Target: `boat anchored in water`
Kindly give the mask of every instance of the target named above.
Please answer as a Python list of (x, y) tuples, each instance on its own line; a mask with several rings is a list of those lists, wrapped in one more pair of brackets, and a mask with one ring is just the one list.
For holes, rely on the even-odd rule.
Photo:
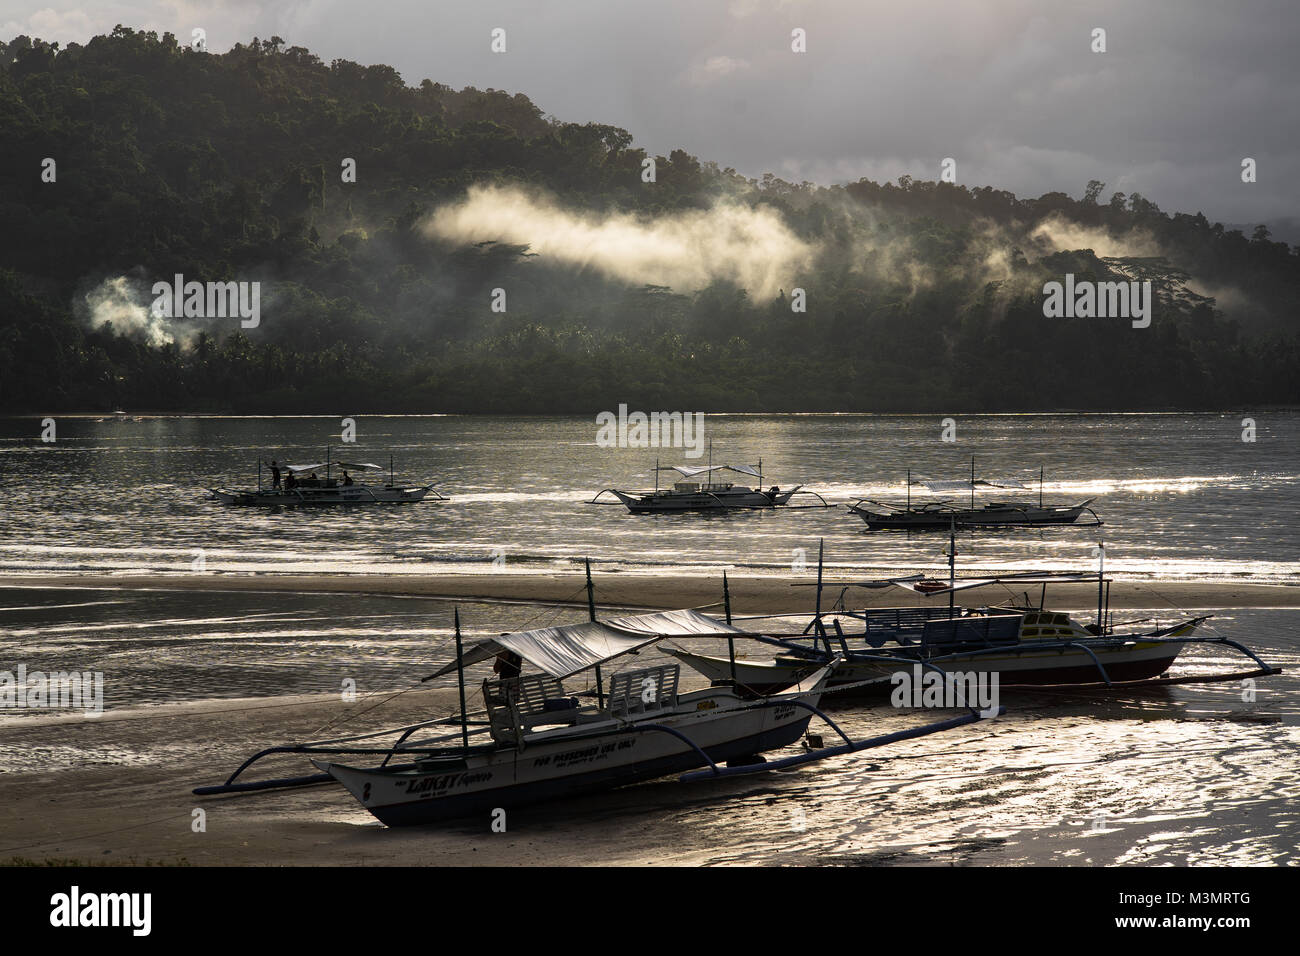
[[(273, 477), (270, 487), (264, 487), (262, 460), (258, 464), (258, 487), (254, 490), (210, 489), (212, 498), (224, 504), (243, 506), (313, 506), (417, 503), (432, 494), (434, 500), (449, 500), (432, 489), (434, 485), (400, 486), (395, 481), (391, 456), (388, 482), (380, 486), (353, 479), (354, 472), (360, 475), (382, 473), (383, 467), (375, 463), (331, 460), (329, 448), (324, 462), (279, 465), (273, 461), (269, 464)], [(323, 471), (324, 477), (317, 477)]]
[[(815, 497), (821, 504), (797, 507), (831, 507), (815, 492), (803, 490), (802, 484), (784, 491), (774, 484), (765, 492), (762, 459), (755, 465), (660, 466), (656, 461), (655, 471), (656, 485), (653, 491), (624, 491), (612, 488), (601, 491), (589, 503), (616, 503), (599, 501), (603, 495), (611, 494), (634, 514), (760, 509), (788, 506), (793, 497), (800, 495)], [(725, 480), (719, 474), (724, 472), (757, 478), (757, 488)], [(660, 472), (675, 472), (682, 479), (661, 490), (658, 480)]]
[[(1103, 523), (1089, 506), (1094, 499), (1090, 498), (1074, 505), (1046, 505), (1043, 501), (1043, 474), (1040, 468), (1038, 503), (998, 501), (976, 507), (975, 494), (977, 490), (992, 489), (1011, 491), (1029, 490), (1022, 482), (1012, 479), (976, 479), (974, 457), (969, 480), (912, 479), (910, 471), (907, 476), (907, 503), (901, 507), (861, 497), (847, 506), (848, 510), (862, 518), (870, 530), (947, 530), (952, 527), (1008, 527), (1076, 524), (1086, 512), (1094, 519), (1080, 527), (1095, 527)], [(945, 500), (912, 506), (911, 489), (914, 482), (935, 493), (970, 492), (969, 507), (955, 506)]]

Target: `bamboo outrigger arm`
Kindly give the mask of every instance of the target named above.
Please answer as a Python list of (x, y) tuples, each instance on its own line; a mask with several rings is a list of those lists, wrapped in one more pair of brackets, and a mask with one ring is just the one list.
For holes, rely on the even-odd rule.
[[(692, 771), (682, 775), (679, 779), (684, 782), (720, 777), (751, 774), (789, 768), (835, 756), (856, 752), (952, 729), (1004, 714), (1006, 709), (999, 707), (996, 714), (986, 716), (977, 712), (876, 737), (823, 748), (807, 753), (753, 765)], [(809, 705), (813, 710), (829, 722), (828, 718)], [(772, 706), (777, 706), (782, 702), (773, 702)], [(783, 703), (797, 703), (792, 700)]]
[(817, 498), (822, 503), (819, 505), (802, 505), (797, 508), (831, 508), (836, 506), (826, 501), (819, 493), (801, 487), (792, 492), (791, 497), (799, 495), (809, 495)]
[[(402, 744), (417, 730), (446, 723), (446, 717), (429, 721), (368, 733), (303, 744), (276, 746), (259, 751), (241, 764), (222, 784), (195, 788), (191, 791), (197, 795), (210, 795), (304, 786), (327, 782), (333, 779), (327, 774), (315, 774), (242, 783), (235, 782), (250, 766), (266, 757), (278, 754), (361, 755), (384, 756), (383, 765), (387, 765), (394, 755), (401, 753), (422, 754), (427, 752), (427, 746), (402, 748)], [(393, 745), (382, 748), (331, 747), (330, 745), (388, 736), (401, 731), (401, 737)], [(488, 731), (485, 726), (470, 732), (477, 735)], [(462, 735), (458, 731), (441, 739), (449, 739)]]

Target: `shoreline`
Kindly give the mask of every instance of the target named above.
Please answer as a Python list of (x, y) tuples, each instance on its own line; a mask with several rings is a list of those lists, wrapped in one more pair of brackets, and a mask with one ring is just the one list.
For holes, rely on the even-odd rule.
[[(70, 589), (330, 593), (450, 600), (585, 605), (585, 578), (580, 573), (382, 575), (378, 574), (61, 574), (0, 576), (0, 589)], [(1300, 587), (1278, 583), (1155, 581), (1111, 581), (1110, 590), (1111, 610), (1138, 610), (1174, 608), (1300, 608)], [(596, 604), (608, 607), (662, 609), (688, 607), (700, 609), (722, 608), (722, 577), (605, 572), (594, 575)], [(732, 611), (738, 615), (810, 612), (815, 601), (814, 576), (795, 578), (728, 574)], [(850, 589), (849, 606), (933, 606), (947, 603), (947, 596), (926, 597), (898, 588), (879, 590)], [(1060, 607), (1096, 607), (1098, 587), (1090, 582), (1050, 585), (1049, 602)], [(997, 603), (1023, 597), (1025, 592), (1000, 585), (958, 594), (958, 603)], [(824, 607), (838, 599), (842, 585), (829, 581), (822, 592)], [(1028, 587), (1029, 600), (1036, 602), (1042, 586)]]

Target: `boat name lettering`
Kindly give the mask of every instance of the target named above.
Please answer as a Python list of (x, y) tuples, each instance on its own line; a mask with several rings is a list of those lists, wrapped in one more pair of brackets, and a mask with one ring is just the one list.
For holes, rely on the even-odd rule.
[(441, 776), (429, 777), (413, 780), (408, 783), (406, 792), (410, 794), (421, 793), (440, 793), (459, 786), (467, 786), (488, 781), (492, 778), (492, 771), (480, 771), (474, 773), (462, 772)]

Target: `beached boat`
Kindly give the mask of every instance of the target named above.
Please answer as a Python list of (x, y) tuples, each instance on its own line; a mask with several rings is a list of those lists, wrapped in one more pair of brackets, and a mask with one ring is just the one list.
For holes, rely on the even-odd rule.
[(258, 464), (258, 485), (256, 489), (236, 490), (221, 488), (210, 489), (212, 499), (227, 505), (276, 507), (393, 504), (419, 503), (432, 494), (434, 500), (449, 500), (433, 490), (433, 485), (400, 486), (395, 482), (390, 458), (388, 482), (377, 485), (355, 480), (352, 476), (354, 472), (359, 475), (383, 473), (383, 466), (373, 463), (349, 461), (332, 461), (328, 448), (325, 460), (320, 462), (274, 466), (285, 473), (283, 484), (274, 482), (269, 486), (264, 486), (262, 460)]
[[(610, 494), (635, 514), (762, 509), (786, 506), (797, 495), (814, 497), (821, 503), (812, 507), (830, 507), (821, 496), (798, 485), (785, 491), (774, 485), (765, 491), (761, 458), (757, 465), (660, 466), (656, 461), (655, 469), (656, 485), (652, 491), (627, 491), (611, 488), (602, 490), (588, 503), (600, 503), (603, 495)], [(756, 488), (722, 479), (719, 475), (727, 472), (757, 479)], [(674, 472), (681, 477), (668, 488), (660, 489), (658, 477), (661, 472)]]
[[(1096, 573), (1031, 573), (969, 578), (934, 579), (918, 575), (881, 581), (823, 584), (819, 567), (817, 610), (802, 634), (789, 637), (760, 636), (754, 639), (779, 650), (773, 658), (751, 659), (705, 655), (671, 647), (661, 649), (711, 679), (718, 686), (733, 686), (751, 694), (795, 680), (834, 659), (840, 659), (827, 685), (830, 692), (866, 697), (890, 692), (892, 675), (918, 664), (941, 667), (943, 671), (997, 675), (1000, 686), (1033, 687), (1068, 685), (1103, 688), (1155, 682), (1165, 684), (1235, 680), (1281, 673), (1244, 646), (1221, 636), (1201, 636), (1196, 633), (1210, 615), (1190, 617), (1145, 629), (1113, 623), (1109, 611), (1109, 581), (1101, 567)], [(821, 610), (821, 590), (827, 586), (841, 587), (841, 600), (848, 588), (899, 588), (924, 596), (949, 596), (948, 606)], [(1239, 651), (1258, 666), (1252, 671), (1181, 678), (1161, 678), (1191, 644), (1216, 645)], [(1070, 615), (1045, 608), (1048, 584), (1098, 584), (1097, 621), (1085, 624)], [(1028, 600), (978, 607), (958, 607), (955, 602), (957, 592), (994, 586), (1014, 590), (1024, 587), (1042, 587), (1037, 605)]]
[[(861, 685), (862, 694), (889, 689), (890, 675), (915, 662), (939, 663), (945, 671), (997, 674), (1001, 685), (1030, 686), (1134, 682), (1153, 679), (1169, 669), (1205, 617), (1191, 618), (1163, 628), (1101, 633), (1066, 614), (1046, 610), (1004, 606), (959, 609), (959, 617), (949, 618), (947, 608), (879, 608), (823, 616), (833, 630), (808, 639), (767, 639), (784, 651), (769, 661), (736, 660), (734, 682), (758, 693), (823, 665), (829, 644), (842, 659), (827, 687), (834, 688)], [(730, 660), (664, 647), (667, 652), (716, 682), (731, 682)], [(846, 634), (840, 621), (861, 622), (860, 632)], [(879, 681), (879, 687), (864, 686)]]
[(1043, 477), (1040, 469), (1038, 502), (998, 501), (976, 506), (975, 495), (978, 490), (1028, 491), (1027, 486), (1015, 479), (975, 479), (975, 458), (971, 458), (971, 477), (967, 480), (918, 479), (915, 483), (934, 493), (968, 492), (971, 498), (967, 507), (954, 505), (945, 500), (913, 506), (911, 498), (912, 479), (910, 470), (907, 477), (907, 502), (902, 507), (861, 497), (847, 506), (848, 510), (863, 519), (869, 530), (947, 530), (951, 528), (1036, 526), (1075, 524), (1087, 513), (1093, 520), (1080, 526), (1094, 527), (1103, 523), (1090, 507), (1093, 497), (1072, 505), (1046, 505), (1043, 501)]
[[(455, 618), (456, 659), (425, 680), (456, 672), (462, 705), (457, 717), (346, 738), (268, 749), (248, 760), (221, 786), (196, 788), (195, 794), (219, 794), (338, 781), (373, 815), (389, 826), (425, 824), (682, 773), (685, 780), (790, 767), (957, 727), (999, 714), (971, 710), (961, 716), (866, 740), (852, 741), (827, 720), (844, 742), (830, 747), (817, 743), (804, 752), (767, 762), (760, 755), (796, 743), (807, 731), (834, 661), (815, 667), (791, 684), (764, 695), (743, 694), (730, 686), (679, 692), (680, 666), (672, 662), (604, 676), (601, 667), (615, 658), (638, 652), (668, 637), (744, 637), (746, 632), (691, 610), (659, 612), (605, 621), (594, 621), (594, 603), (591, 622), (501, 635), (467, 648), (462, 644), (458, 611)], [(541, 674), (513, 674), (482, 681), (483, 719), (472, 720), (465, 703), (467, 667), (491, 660), (532, 664)], [(245, 783), (236, 780), (256, 760), (283, 753), (307, 754), (322, 774)], [(561, 681), (594, 668), (596, 680), (595, 698), (568, 692)], [(366, 767), (338, 759), (349, 755), (383, 759)], [(438, 728), (445, 731), (424, 740), (416, 735)], [(386, 737), (394, 738), (390, 746), (375, 744)], [(451, 723), (459, 723), (459, 731), (445, 732)]]

